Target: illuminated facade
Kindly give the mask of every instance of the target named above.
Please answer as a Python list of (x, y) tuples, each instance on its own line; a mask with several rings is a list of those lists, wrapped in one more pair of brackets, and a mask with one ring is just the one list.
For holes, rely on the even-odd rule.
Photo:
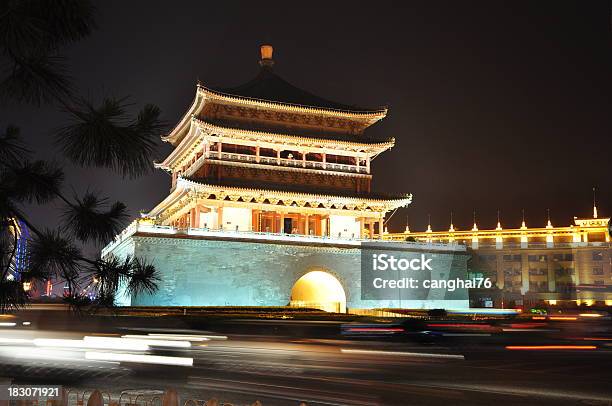
[[(15, 237), (16, 245), (12, 262), (7, 275), (7, 279), (12, 280), (22, 280), (22, 274), (28, 272), (30, 267), (29, 258), (28, 245), (30, 238), (30, 232), (25, 222), (16, 219), (13, 226), (8, 227), (9, 231)], [(29, 292), (30, 298), (36, 300), (43, 296), (52, 296), (53, 285), (51, 280), (46, 281), (37, 281), (33, 282), (27, 281), (23, 282), (23, 286), (24, 290)]]
[(475, 222), (471, 230), (457, 230), (452, 223), (447, 231), (433, 231), (430, 226), (424, 232), (414, 232), (408, 229), (402, 233), (390, 233), (385, 235), (386, 239), (398, 241), (407, 239), (425, 242), (440, 242), (467, 246), (472, 255), (469, 267), (471, 272), (486, 275), (496, 282), (499, 291), (497, 297), (491, 297), (491, 292), (477, 292), (473, 299), (473, 305), (494, 304), (498, 306), (508, 303), (531, 305), (544, 300), (554, 305), (574, 301), (579, 304), (599, 304), (612, 305), (612, 269), (611, 264), (612, 252), (609, 228), (610, 218), (600, 218), (594, 206), (592, 218), (574, 218), (574, 225), (554, 227), (549, 220), (546, 226), (541, 228), (531, 228), (523, 221), (520, 228), (504, 229), (499, 221), (495, 229), (479, 229)]
[(163, 140), (176, 148), (164, 161), (155, 165), (172, 175), (171, 194), (147, 215), (155, 224), (184, 228), (217, 229), (352, 238), (364, 238), (366, 229), (373, 236), (375, 228), (382, 229), (385, 212), (411, 203), (411, 196), (382, 196), (371, 193), (371, 160), (394, 145), (394, 139), (378, 140), (370, 138), (363, 133), (369, 126), (385, 117), (386, 109), (365, 109), (347, 106), (325, 100), (294, 87), (272, 72), (271, 46), (262, 48), (261, 71), (255, 79), (236, 88), (214, 90), (198, 84), (193, 104), (176, 127)]
[(29, 270), (28, 251), (28, 241), (30, 237), (29, 230), (25, 223), (16, 219), (13, 222), (14, 226), (7, 227), (13, 238), (16, 243), (14, 255), (12, 261), (7, 277), (10, 279), (20, 280), (20, 274)]
[[(382, 239), (385, 213), (411, 203), (412, 195), (382, 195), (371, 191), (371, 161), (394, 145), (394, 139), (375, 139), (365, 133), (368, 127), (387, 116), (387, 109), (366, 109), (328, 101), (291, 85), (273, 72), (272, 48), (264, 45), (261, 49), (260, 72), (253, 80), (235, 88), (214, 89), (198, 84), (193, 103), (174, 129), (162, 139), (175, 147), (169, 156), (154, 166), (168, 172), (172, 180), (170, 194), (141, 219), (137, 220), (103, 250), (102, 257), (134, 255), (150, 258), (163, 275), (161, 291), (149, 297), (121, 299), (123, 304), (170, 305), (308, 305), (328, 309), (387, 307), (467, 307), (467, 292), (446, 295), (435, 292), (378, 303), (360, 298), (360, 267), (362, 246), (371, 238)], [(465, 277), (467, 256), (461, 247), (382, 243), (390, 247), (421, 252), (433, 250), (447, 271), (444, 276)], [(339, 283), (328, 283), (329, 278), (320, 277), (322, 271), (330, 275)], [(321, 282), (320, 288), (313, 288), (313, 281)]]

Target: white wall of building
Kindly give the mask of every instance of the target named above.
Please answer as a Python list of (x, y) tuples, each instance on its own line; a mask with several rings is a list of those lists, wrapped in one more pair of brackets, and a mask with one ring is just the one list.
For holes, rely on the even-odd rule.
[(330, 237), (353, 238), (359, 238), (360, 234), (360, 222), (354, 217), (350, 216), (330, 215)]
[(238, 228), (238, 231), (250, 231), (252, 228), (252, 214), (251, 209), (245, 208), (227, 207), (222, 208), (223, 226), (223, 230), (234, 231)]
[(219, 227), (218, 222), (218, 217), (217, 208), (212, 207), (209, 212), (200, 212), (200, 217), (199, 228), (217, 229)]

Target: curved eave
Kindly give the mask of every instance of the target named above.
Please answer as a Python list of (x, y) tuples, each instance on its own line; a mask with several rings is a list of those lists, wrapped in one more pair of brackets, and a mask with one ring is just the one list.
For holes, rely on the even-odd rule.
[[(362, 143), (350, 141), (338, 140), (329, 140), (322, 138), (316, 138), (304, 136), (299, 136), (252, 130), (245, 130), (219, 126), (196, 118), (192, 117), (190, 122), (195, 124), (198, 129), (222, 134), (228, 138), (228, 134), (243, 137), (255, 138), (272, 142), (276, 140), (293, 140), (295, 144), (287, 144), (287, 146), (298, 146), (309, 143), (315, 148), (333, 148), (339, 146), (346, 147), (348, 146), (366, 150), (370, 150), (372, 155), (378, 154), (391, 148), (395, 145), (395, 139), (391, 138), (387, 141), (376, 143)], [(196, 132), (190, 129), (181, 141), (163, 162), (154, 164), (155, 168), (160, 168), (166, 170), (170, 170), (175, 161), (180, 158), (185, 151), (189, 151), (189, 146), (197, 137)]]
[(179, 188), (177, 184), (173, 191), (145, 215), (145, 217), (152, 217), (154, 218), (160, 215), (165, 209), (179, 201), (183, 197), (188, 193), (188, 189), (183, 188)]
[(179, 178), (176, 185), (188, 189), (199, 189), (203, 188), (220, 191), (251, 194), (259, 194), (268, 195), (280, 198), (285, 197), (289, 198), (293, 196), (298, 196), (306, 200), (311, 199), (325, 199), (333, 201), (342, 201), (348, 203), (367, 203), (375, 205), (386, 204), (392, 204), (393, 208), (405, 206), (412, 202), (412, 195), (408, 194), (401, 198), (391, 199), (377, 199), (357, 197), (351, 197), (335, 195), (330, 195), (296, 192), (286, 192), (275, 190), (259, 188), (248, 188), (234, 187), (206, 184), (183, 178)]
[(359, 120), (371, 125), (385, 117), (387, 113), (387, 108), (378, 110), (364, 111), (355, 111), (330, 109), (272, 101), (249, 98), (223, 93), (203, 86), (198, 84), (196, 90), (196, 95), (189, 109), (183, 116), (177, 125), (165, 136), (161, 136), (162, 142), (167, 142), (175, 146), (179, 144), (184, 137), (184, 131), (186, 126), (191, 118), (198, 115), (202, 109), (207, 99), (220, 101), (242, 105), (249, 105), (254, 107), (272, 109), (297, 113), (314, 114), (327, 116), (340, 117), (352, 120)]
[(257, 107), (285, 110), (286, 111), (301, 112), (305, 113), (344, 117), (350, 119), (364, 119), (373, 123), (385, 117), (387, 113), (388, 109), (369, 110), (357, 111), (308, 106), (288, 103), (284, 102), (259, 99), (229, 94), (225, 93), (199, 85), (197, 90), (207, 96), (229, 102), (240, 104), (248, 104)]
[(171, 166), (179, 159), (183, 156), (184, 153), (189, 151), (191, 146), (197, 139), (196, 131), (194, 131), (194, 122), (195, 118), (191, 117), (192, 118), (188, 121), (189, 125), (189, 128), (174, 149), (161, 163), (154, 163), (154, 167), (166, 170), (171, 170)]
[(307, 143), (320, 143), (319, 147), (329, 147), (334, 145), (351, 146), (365, 149), (380, 148), (380, 152), (393, 147), (395, 143), (395, 138), (391, 138), (387, 141), (376, 143), (363, 143), (351, 141), (340, 140), (336, 140), (321, 138), (286, 134), (262, 131), (238, 129), (220, 126), (195, 118), (194, 122), (202, 129), (220, 132), (227, 134), (228, 133), (259, 138), (263, 137), (279, 139), (289, 139), (295, 141), (297, 146), (298, 142)]
[(204, 99), (198, 89), (197, 87), (195, 97), (189, 109), (183, 116), (179, 122), (166, 136), (162, 136), (161, 139), (163, 142), (167, 142), (173, 145), (173, 146), (177, 146), (184, 138), (184, 134), (181, 138), (180, 134), (185, 130), (185, 127), (191, 123), (191, 119), (200, 112), (204, 104)]
[(340, 202), (343, 204), (364, 204), (368, 206), (384, 207), (385, 211), (391, 210), (409, 205), (412, 201), (412, 194), (408, 194), (401, 198), (391, 199), (378, 199), (332, 195), (292, 192), (254, 188), (231, 187), (201, 183), (182, 178), (178, 178), (176, 187), (173, 192), (146, 215), (152, 217), (157, 217), (167, 208), (184, 197), (191, 190), (204, 190), (233, 194), (256, 195), (260, 195), (281, 200), (285, 198), (308, 200), (324, 200), (332, 202)]

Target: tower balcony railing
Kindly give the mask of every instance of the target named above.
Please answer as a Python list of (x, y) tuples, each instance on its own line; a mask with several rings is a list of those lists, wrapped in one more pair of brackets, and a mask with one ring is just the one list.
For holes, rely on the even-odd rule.
[[(315, 243), (322, 244), (352, 246), (358, 247), (365, 242), (371, 242), (391, 244), (407, 244), (418, 247), (436, 249), (448, 249), (451, 245), (439, 243), (413, 242), (402, 242), (377, 239), (362, 238), (354, 234), (343, 233), (333, 236), (324, 236), (277, 232), (269, 232), (220, 228), (185, 228), (150, 224), (134, 221), (110, 243), (102, 249), (101, 254), (102, 258), (109, 254), (112, 250), (130, 237), (137, 233), (156, 235), (190, 236), (213, 237), (235, 239), (261, 240), (285, 242)], [(453, 247), (459, 250), (464, 247), (458, 245)]]
[[(505, 242), (502, 244), (497, 244), (494, 242), (487, 242), (479, 241), (476, 249), (493, 249), (497, 250), (512, 249), (522, 250), (533, 249), (537, 249), (548, 250), (558, 248), (570, 248), (593, 247), (597, 247), (608, 248), (612, 247), (612, 243), (608, 242), (598, 242), (594, 241), (586, 242), (583, 241), (579, 242), (558, 242), (550, 243), (542, 242), (514, 243)], [(447, 244), (454, 245), (463, 245), (471, 248), (473, 245), (471, 241), (467, 240), (468, 241), (448, 241)], [(389, 240), (399, 241), (399, 239), (395, 238)]]
[(364, 166), (360, 166), (348, 164), (296, 159), (281, 158), (266, 156), (259, 156), (259, 163), (256, 155), (227, 152), (222, 152), (220, 158), (217, 152), (212, 151), (208, 153), (207, 159), (218, 159), (235, 162), (256, 163), (268, 165), (314, 169), (367, 174), (367, 168)]
[[(606, 242), (597, 242), (594, 241), (590, 242), (556, 242), (552, 243), (538, 242), (528, 242), (527, 244), (515, 243), (508, 243), (504, 242), (501, 246), (504, 249), (540, 249), (563, 248), (597, 247), (610, 247), (612, 243)], [(494, 243), (485, 243), (479, 242), (478, 248), (483, 248), (492, 249), (500, 246)], [(466, 242), (466, 245), (470, 246), (471, 242)]]

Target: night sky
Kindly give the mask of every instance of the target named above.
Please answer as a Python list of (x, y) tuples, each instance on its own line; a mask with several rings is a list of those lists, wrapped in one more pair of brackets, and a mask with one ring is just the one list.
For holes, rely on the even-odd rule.
[[(373, 164), (375, 191), (414, 193), (413, 205), (398, 211), (390, 222), (390, 231), (403, 230), (408, 213), (412, 230), (425, 230), (429, 212), (434, 230), (448, 229), (451, 210), (456, 228), (471, 228), (473, 209), (477, 214), (480, 228), (494, 228), (499, 208), (504, 228), (520, 226), (521, 208), (525, 208), (528, 226), (544, 226), (548, 207), (554, 225), (569, 225), (573, 217), (591, 215), (592, 187), (596, 186), (601, 216), (612, 213), (612, 42), (609, 1), (521, 1), (321, 2), (185, 2), (106, 1), (97, 3), (98, 28), (92, 36), (65, 50), (78, 91), (96, 100), (105, 95), (131, 95), (137, 107), (149, 102), (160, 106), (171, 127), (179, 120), (193, 100), (197, 79), (210, 86), (235, 86), (257, 75), (260, 43), (274, 45), (275, 72), (295, 85), (320, 96), (343, 103), (367, 106), (389, 105), (388, 117), (368, 130), (372, 136), (396, 138), (396, 147), (378, 157)], [(138, 180), (126, 180), (106, 170), (84, 170), (67, 164), (67, 192), (91, 189), (127, 203), (133, 215), (151, 208), (164, 198), (170, 187), (170, 175), (158, 170)], [(41, 107), (3, 105), (0, 111), (0, 125), (17, 124), (39, 157), (63, 161), (51, 138), (51, 130), (65, 123), (66, 117), (54, 106)], [(30, 213), (38, 224), (53, 225), (58, 215), (57, 207), (33, 208)], [(172, 149), (160, 142), (157, 160), (163, 159)]]

